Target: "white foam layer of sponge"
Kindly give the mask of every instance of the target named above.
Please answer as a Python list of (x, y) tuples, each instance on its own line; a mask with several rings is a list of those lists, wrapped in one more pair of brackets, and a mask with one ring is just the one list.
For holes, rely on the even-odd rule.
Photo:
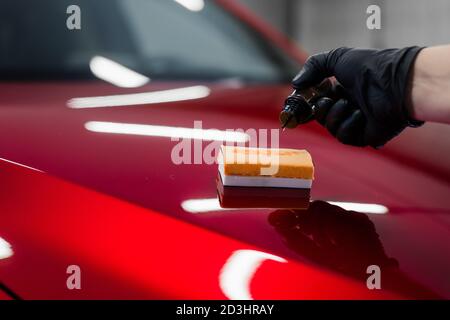
[(263, 176), (247, 176), (229, 175), (225, 175), (223, 165), (219, 165), (219, 171), (222, 182), (224, 186), (230, 186), (253, 187), (266, 187), (289, 188), (310, 189), (312, 185), (312, 179), (286, 178), (282, 178)]

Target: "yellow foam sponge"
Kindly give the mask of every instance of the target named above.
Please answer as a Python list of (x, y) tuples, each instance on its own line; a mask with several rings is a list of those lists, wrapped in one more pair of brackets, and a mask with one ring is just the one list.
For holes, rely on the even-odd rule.
[(219, 155), (219, 171), (224, 185), (247, 186), (289, 187), (298, 188), (310, 188), (314, 177), (314, 167), (311, 156), (306, 150), (286, 149), (276, 149), (256, 148), (229, 146), (222, 146)]

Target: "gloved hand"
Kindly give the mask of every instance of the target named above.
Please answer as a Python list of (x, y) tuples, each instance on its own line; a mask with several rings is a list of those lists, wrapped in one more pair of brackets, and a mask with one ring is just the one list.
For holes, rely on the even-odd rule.
[(343, 48), (343, 47), (309, 57), (303, 68), (292, 82), (295, 89), (305, 89), (318, 84), (327, 77), (335, 76), (339, 84), (336, 88), (336, 94), (341, 98), (336, 101), (326, 98), (319, 99), (316, 103), (316, 119), (334, 136), (342, 143), (358, 146), (367, 146), (380, 147), (397, 135), (407, 126), (420, 126), (422, 122), (412, 120), (405, 105), (407, 88), (409, 79), (409, 72), (417, 55), (422, 48), (418, 47), (409, 47), (401, 49), (387, 49), (383, 50)]

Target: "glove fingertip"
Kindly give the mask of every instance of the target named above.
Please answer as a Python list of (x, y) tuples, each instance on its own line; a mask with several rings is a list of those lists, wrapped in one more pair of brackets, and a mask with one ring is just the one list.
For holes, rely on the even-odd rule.
[(316, 84), (316, 80), (314, 74), (314, 70), (311, 70), (311, 68), (304, 66), (300, 71), (294, 78), (292, 82), (293, 87), (297, 89), (305, 89), (312, 86)]
[(315, 105), (315, 118), (320, 124), (324, 126), (325, 124), (325, 120), (329, 110), (335, 102), (333, 100), (327, 97), (323, 97), (323, 98), (318, 99), (314, 105)]
[(328, 54), (327, 52), (323, 52), (310, 56), (306, 61), (303, 67), (300, 71), (294, 78), (292, 81), (292, 85), (297, 89), (305, 89), (312, 86), (316, 85), (323, 81), (328, 75), (329, 71), (326, 67), (326, 63)]

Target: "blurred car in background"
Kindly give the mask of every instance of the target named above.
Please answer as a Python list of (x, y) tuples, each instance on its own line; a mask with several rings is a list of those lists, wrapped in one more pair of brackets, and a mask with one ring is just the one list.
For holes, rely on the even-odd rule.
[[(291, 90), (290, 81), (308, 55), (234, 1), (172, 0), (23, 1), (17, 0), (0, 3), (0, 291), (0, 298), (48, 299), (148, 298), (161, 299), (232, 299), (423, 298), (450, 297), (450, 240), (449, 173), (424, 155), (425, 162), (402, 152), (401, 146), (379, 151), (342, 146), (315, 123), (280, 133), (280, 146), (310, 150), (317, 170), (309, 210), (245, 209), (222, 210), (216, 195), (217, 166), (198, 161), (190, 150), (192, 164), (175, 164), (170, 157), (179, 138), (192, 138), (192, 149), (218, 139), (208, 135), (208, 129), (279, 129), (278, 114), (282, 103)], [(367, 289), (368, 266), (379, 265), (382, 273), (382, 289)], [(81, 11), (81, 30), (67, 28), (67, 7), (76, 3)], [(69, 266), (77, 266), (81, 271), (81, 289), (68, 288)], [(192, 132), (195, 121), (201, 121), (202, 128)]]

